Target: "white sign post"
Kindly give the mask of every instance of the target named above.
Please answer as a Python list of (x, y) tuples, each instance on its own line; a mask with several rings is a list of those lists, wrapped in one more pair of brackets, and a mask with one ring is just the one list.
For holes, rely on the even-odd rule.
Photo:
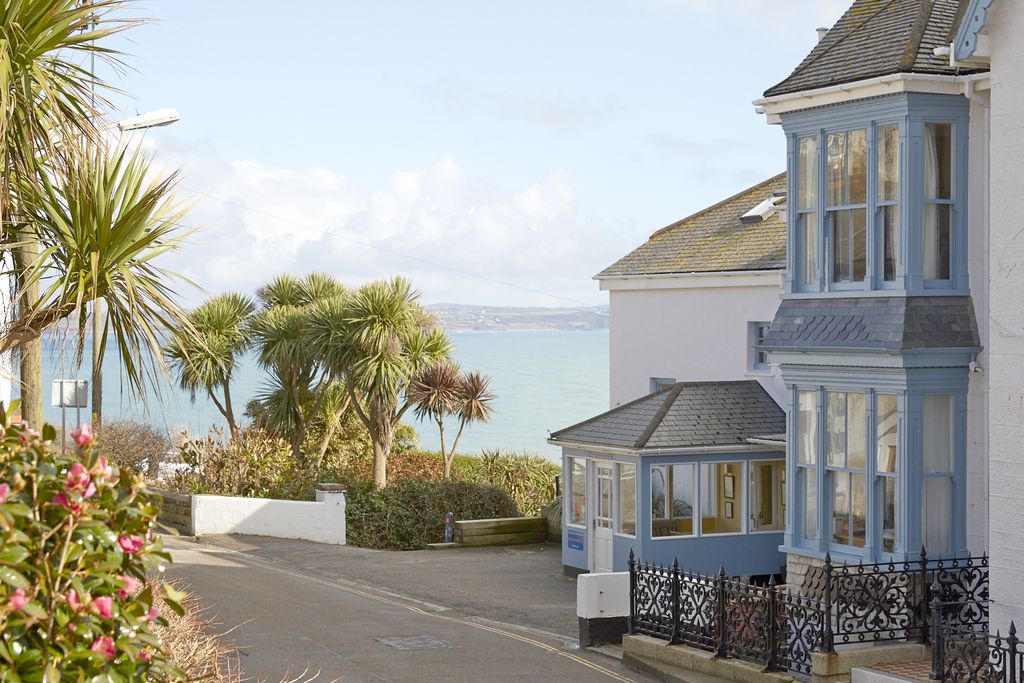
[(76, 423), (81, 426), (80, 412), (81, 408), (88, 407), (88, 381), (76, 379), (57, 379), (52, 381), (51, 400), (51, 407), (61, 407), (62, 419), (62, 427), (61, 448), (63, 456), (65, 450), (66, 434), (66, 409), (72, 407), (76, 409)]

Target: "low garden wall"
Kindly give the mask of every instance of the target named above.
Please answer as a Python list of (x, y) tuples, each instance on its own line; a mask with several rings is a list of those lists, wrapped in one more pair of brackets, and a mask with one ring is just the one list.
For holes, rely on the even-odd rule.
[(160, 521), (184, 534), (199, 536), (219, 534), (244, 534), (308, 540), (324, 543), (346, 544), (345, 487), (337, 484), (317, 484), (315, 488), (316, 501), (296, 501), (197, 494), (189, 495), (157, 490), (164, 500), (160, 515)]

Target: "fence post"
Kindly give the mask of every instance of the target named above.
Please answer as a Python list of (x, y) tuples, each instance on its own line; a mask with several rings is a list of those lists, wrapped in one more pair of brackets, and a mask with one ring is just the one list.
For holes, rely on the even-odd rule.
[(629, 615), (627, 623), (627, 630), (630, 635), (634, 634), (634, 625), (636, 613), (636, 561), (634, 553), (631, 548), (628, 559), (629, 581)]
[(834, 634), (832, 621), (833, 615), (832, 575), (833, 571), (830, 555), (827, 551), (825, 558), (824, 571), (825, 576), (824, 595), (825, 614), (823, 621), (822, 646), (822, 652), (827, 653), (834, 653)]
[(932, 663), (929, 678), (933, 680), (943, 680), (945, 665), (945, 634), (942, 627), (942, 620), (941, 615), (942, 605), (939, 598), (940, 588), (937, 577), (931, 587), (932, 598), (930, 603), (932, 639)]
[(726, 640), (727, 629), (726, 620), (726, 588), (725, 584), (726, 578), (725, 570), (723, 564), (720, 568), (716, 583), (717, 602), (716, 617), (718, 622), (716, 631), (718, 639), (716, 657), (721, 658), (727, 657), (728, 651)]
[(923, 644), (928, 644), (930, 631), (929, 626), (929, 591), (927, 577), (927, 558), (926, 549), (923, 544), (919, 556), (920, 570), (920, 583), (919, 588), (920, 602), (918, 606), (918, 618), (920, 622), (920, 628), (919, 641)]
[(769, 579), (768, 590), (768, 622), (767, 647), (768, 651), (765, 671), (775, 671), (779, 669), (777, 661), (778, 633), (778, 608), (775, 579), (773, 574)]
[(677, 558), (674, 558), (671, 570), (671, 602), (672, 624), (670, 634), (670, 644), (676, 644), (680, 642), (680, 572)]
[(1008, 662), (1008, 668), (1009, 676), (1008, 683), (1018, 683), (1018, 677), (1020, 673), (1018, 670), (1018, 648), (1019, 642), (1014, 621), (1010, 621), (1009, 634), (1007, 638)]

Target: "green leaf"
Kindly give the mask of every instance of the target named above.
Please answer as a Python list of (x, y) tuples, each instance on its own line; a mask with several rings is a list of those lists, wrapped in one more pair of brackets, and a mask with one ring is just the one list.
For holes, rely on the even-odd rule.
[(40, 620), (44, 620), (48, 618), (48, 614), (39, 603), (32, 601), (25, 605), (22, 609), (25, 613), (34, 618)]
[(187, 597), (187, 593), (177, 589), (169, 582), (161, 582), (167, 598), (179, 602), (183, 601)]
[(185, 610), (179, 602), (168, 598), (164, 598), (164, 603), (168, 606), (179, 616), (185, 616)]
[(0, 563), (6, 563), (15, 564), (21, 562), (29, 556), (29, 552), (25, 547), (18, 545), (8, 547), (0, 551)]
[(29, 590), (31, 586), (29, 582), (24, 575), (13, 569), (8, 567), (0, 567), (0, 581), (14, 587)]

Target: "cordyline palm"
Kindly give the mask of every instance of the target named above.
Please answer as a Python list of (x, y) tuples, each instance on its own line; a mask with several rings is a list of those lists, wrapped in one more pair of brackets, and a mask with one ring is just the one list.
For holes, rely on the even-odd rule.
[(408, 390), (408, 398), (412, 401), (416, 416), (420, 419), (429, 419), (437, 425), (439, 430), (440, 448), (446, 479), (450, 468), (450, 457), (446, 449), (445, 430), (444, 419), (456, 411), (462, 386), (458, 367), (448, 361), (430, 365), (413, 379)]
[(191, 331), (191, 323), (176, 301), (171, 283), (182, 278), (158, 265), (159, 257), (177, 248), (182, 237), (178, 225), (186, 211), (171, 196), (177, 174), (159, 175), (141, 151), (118, 146), (111, 151), (93, 145), (69, 155), (65, 171), (55, 178), (44, 176), (25, 217), (42, 249), (38, 259), (22, 274), (26, 283), (41, 284), (41, 295), (27, 305), (0, 338), (0, 353), (40, 336), (42, 332), (60, 320), (70, 317), (77, 332), (77, 354), (81, 358), (88, 317), (87, 303), (102, 298), (108, 311), (99, 343), (102, 349), (110, 331), (117, 342), (116, 348), (131, 392), (141, 395), (146, 381), (154, 381), (158, 370), (163, 369), (162, 338), (167, 330)]
[[(26, 204), (40, 187), (40, 179), (63, 170), (69, 151), (75, 149), (79, 140), (97, 137), (97, 105), (104, 107), (105, 84), (85, 67), (91, 54), (117, 66), (117, 52), (101, 45), (103, 40), (137, 22), (116, 17), (116, 13), (129, 4), (121, 0), (3, 0), (0, 4), (0, 208), (0, 243), (13, 254), (14, 278), (17, 288), (17, 317), (22, 317), (39, 299), (38, 282), (24, 276), (39, 260), (39, 248), (31, 224), (24, 219), (31, 211)], [(37, 336), (20, 341), (23, 416), (34, 422), (42, 421), (41, 364), (41, 343)]]
[(189, 314), (193, 334), (176, 331), (171, 341), (165, 348), (165, 355), (176, 373), (181, 387), (191, 393), (193, 401), (198, 390), (204, 390), (226, 420), (232, 437), (238, 435), (231, 394), (231, 380), (237, 361), (250, 345), (249, 321), (257, 307), (250, 298), (237, 293), (225, 293), (208, 300)]
[(426, 368), (450, 358), (451, 343), (418, 302), (419, 295), (403, 277), (387, 281), (378, 281), (363, 286), (346, 296), (329, 301), (315, 308), (310, 319), (312, 348), (332, 377), (343, 378), (353, 408), (370, 434), (374, 451), (374, 481), (379, 488), (387, 484), (387, 462), (393, 443), (395, 429), (412, 402), (407, 395), (412, 380)]

